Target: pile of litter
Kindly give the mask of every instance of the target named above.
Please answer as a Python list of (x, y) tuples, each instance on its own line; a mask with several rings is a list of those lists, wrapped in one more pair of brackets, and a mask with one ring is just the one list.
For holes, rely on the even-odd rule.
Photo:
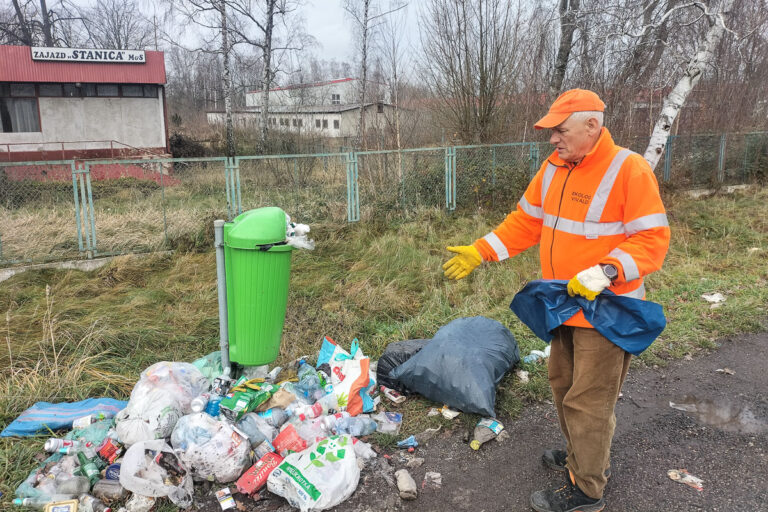
[[(488, 415), (477, 426), (471, 446), (475, 449), (500, 433), (504, 426), (494, 419), (495, 386), (519, 360), (517, 344), (509, 331), (496, 321), (477, 317), (458, 319), (441, 328), (431, 340), (392, 343), (380, 360), (372, 363), (354, 339), (349, 351), (325, 336), (314, 366), (305, 357), (283, 367), (238, 367), (238, 377), (231, 380), (217, 352), (192, 362), (157, 362), (143, 371), (127, 402), (96, 398), (74, 404), (36, 404), (6, 429), (1, 436), (34, 435), (52, 428), (69, 430), (63, 438), (48, 438), (43, 447), (50, 454), (16, 490), (16, 505), (63, 512), (109, 512), (149, 512), (160, 499), (168, 499), (180, 508), (191, 508), (195, 503), (195, 485), (213, 483), (222, 511), (236, 506), (234, 498), (260, 501), (271, 491), (302, 511), (329, 509), (347, 499), (355, 492), (365, 465), (387, 464), (363, 438), (376, 432), (398, 436), (403, 415), (386, 409), (402, 403), (410, 393), (418, 393), (446, 405), (440, 410), (445, 417), (454, 417), (461, 411)], [(415, 499), (419, 490), (404, 468), (395, 474), (401, 499)], [(400, 440), (398, 447), (411, 452), (438, 431), (434, 429)], [(421, 486), (440, 487), (440, 475), (432, 472)], [(391, 388), (376, 383), (385, 381)]]

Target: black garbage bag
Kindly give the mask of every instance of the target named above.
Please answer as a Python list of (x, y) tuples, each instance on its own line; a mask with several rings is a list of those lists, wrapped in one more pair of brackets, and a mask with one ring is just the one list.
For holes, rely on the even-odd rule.
[(386, 348), (384, 352), (379, 359), (377, 365), (377, 383), (397, 391), (403, 394), (411, 394), (406, 388), (396, 380), (388, 377), (391, 370), (407, 361), (431, 341), (427, 339), (413, 339), (390, 343)]
[(398, 382), (410, 390), (438, 403), (446, 404), (461, 411), (480, 414), (487, 417), (495, 417), (495, 405), (496, 387), (503, 377), (520, 359), (518, 346), (511, 332), (499, 322), (482, 316), (459, 318), (440, 328), (431, 341), (409, 360), (393, 369), (389, 374), (389, 378)]

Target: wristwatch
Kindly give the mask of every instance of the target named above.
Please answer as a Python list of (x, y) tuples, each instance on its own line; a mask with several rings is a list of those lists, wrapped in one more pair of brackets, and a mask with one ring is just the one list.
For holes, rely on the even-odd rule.
[(612, 282), (616, 280), (618, 276), (618, 271), (615, 265), (611, 264), (601, 264), (601, 269), (602, 267), (603, 272), (609, 279)]

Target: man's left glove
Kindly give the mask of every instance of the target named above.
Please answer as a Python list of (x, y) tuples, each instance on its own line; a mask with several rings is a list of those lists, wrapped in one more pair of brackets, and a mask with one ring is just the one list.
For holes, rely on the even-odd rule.
[(611, 284), (611, 280), (608, 278), (600, 265), (596, 265), (580, 272), (569, 281), (567, 287), (568, 294), (572, 297), (578, 294), (586, 298), (591, 301), (595, 299), (603, 290)]

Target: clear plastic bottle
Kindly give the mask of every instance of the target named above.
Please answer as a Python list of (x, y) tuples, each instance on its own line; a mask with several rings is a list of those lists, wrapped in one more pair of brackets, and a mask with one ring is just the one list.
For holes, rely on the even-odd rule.
[(196, 397), (191, 401), (190, 406), (191, 410), (196, 413), (204, 411), (211, 397), (210, 393), (203, 393)]
[(43, 510), (48, 503), (53, 503), (71, 500), (73, 497), (66, 495), (54, 495), (47, 499), (43, 498), (15, 498), (13, 501), (13, 505), (17, 506), (21, 506)]
[(275, 428), (279, 428), (288, 420), (289, 416), (284, 409), (278, 407), (274, 407), (265, 411), (256, 413), (261, 417), (271, 426)]
[(111, 512), (111, 508), (109, 507), (97, 498), (88, 494), (82, 494), (79, 498), (80, 507), (78, 507), (78, 511), (82, 510), (84, 512)]
[(123, 499), (127, 496), (127, 490), (116, 480), (101, 479), (93, 487), (91, 493), (93, 496), (106, 502), (110, 502)]
[(337, 413), (322, 416), (314, 421), (322, 423), (324, 428), (330, 431), (334, 430), (337, 421), (342, 418), (349, 418), (350, 414), (345, 411)]
[(302, 392), (304, 396), (313, 400), (316, 400), (325, 395), (324, 387), (321, 382), (320, 378), (315, 368), (303, 361), (300, 364), (297, 374), (299, 380), (296, 385), (296, 389)]
[(78, 475), (74, 476), (66, 475), (59, 475), (56, 479), (56, 490), (57, 494), (66, 495), (70, 495), (74, 497), (78, 496), (89, 491), (91, 487), (91, 482), (87, 477)]
[(338, 434), (348, 434), (357, 437), (369, 435), (376, 431), (377, 427), (377, 423), (369, 417), (361, 416), (351, 417), (341, 418), (336, 421), (334, 430)]
[[(252, 413), (246, 413), (236, 425), (238, 429), (242, 430), (247, 436), (252, 448), (262, 443), (266, 440), (271, 441), (276, 434), (274, 427), (270, 426), (267, 421), (256, 414)], [(267, 437), (271, 435), (271, 439)]]

